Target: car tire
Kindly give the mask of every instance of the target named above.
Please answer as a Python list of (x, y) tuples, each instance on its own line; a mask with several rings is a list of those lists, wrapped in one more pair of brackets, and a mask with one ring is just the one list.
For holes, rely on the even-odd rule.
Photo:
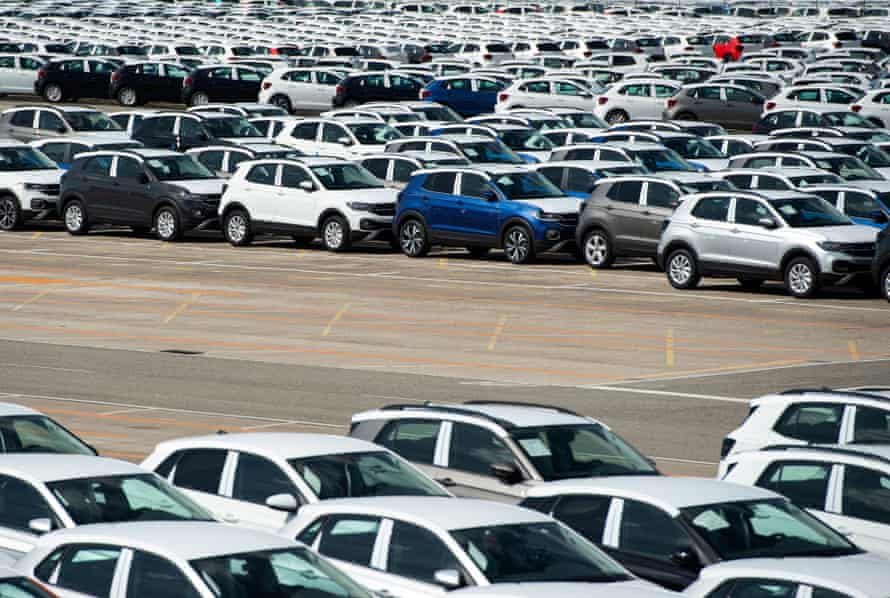
[(739, 277), (737, 280), (744, 290), (751, 291), (755, 291), (760, 289), (763, 285), (765, 281), (759, 278)]
[(117, 94), (117, 101), (121, 106), (132, 107), (140, 105), (140, 99), (136, 90), (131, 87), (124, 87), (119, 90)]
[(624, 123), (630, 120), (629, 116), (627, 112), (621, 109), (617, 109), (611, 111), (606, 114), (604, 119), (609, 125)]
[(819, 273), (816, 265), (811, 258), (805, 257), (798, 257), (791, 260), (787, 265), (785, 269), (784, 276), (785, 285), (787, 290), (793, 297), (800, 298), (809, 298), (814, 296), (819, 290)]
[(321, 238), (323, 246), (326, 250), (333, 252), (342, 252), (348, 250), (351, 245), (349, 224), (342, 216), (334, 215), (325, 219), (321, 227)]
[(160, 208), (156, 213), (154, 219), (154, 228), (158, 237), (161, 241), (170, 242), (178, 241), (182, 239), (183, 233), (180, 215), (174, 207), (168, 205)]
[(64, 101), (64, 93), (62, 87), (57, 84), (47, 84), (43, 90), (43, 96), (46, 101), (52, 103), (58, 103)]
[(293, 114), (292, 104), (290, 100), (286, 95), (278, 94), (271, 97), (269, 101), (270, 104), (277, 106), (285, 110), (289, 114)]
[(698, 119), (695, 114), (685, 111), (678, 114), (674, 117), (675, 120), (690, 121), (697, 121)]
[(228, 212), (225, 216), (223, 222), (223, 234), (226, 240), (232, 245), (237, 247), (249, 245), (252, 241), (253, 236), (251, 228), (250, 217), (246, 211), (239, 209), (235, 209)]
[(202, 106), (208, 104), (210, 101), (208, 94), (205, 92), (195, 92), (190, 96), (189, 101), (189, 105), (193, 107), (198, 106)]
[(534, 240), (531, 233), (527, 227), (522, 225), (515, 225), (508, 228), (504, 234), (502, 244), (504, 252), (511, 263), (516, 264), (525, 264), (534, 261), (535, 255)]
[(12, 195), (0, 196), (0, 230), (7, 231), (12, 231), (20, 228), (24, 219), (19, 201)]
[(75, 236), (86, 235), (89, 229), (89, 223), (86, 210), (82, 202), (78, 200), (73, 200), (65, 204), (62, 214), (62, 221), (68, 233)]
[(483, 258), (487, 256), (491, 248), (479, 246), (469, 246), (465, 248), (473, 258), (479, 259)]
[(885, 299), (890, 303), (890, 266), (884, 268), (882, 272), (879, 280), (881, 292)]
[(414, 218), (408, 218), (399, 225), (398, 233), (399, 247), (402, 253), (410, 257), (421, 257), (427, 254), (430, 248), (429, 238), (425, 226), (421, 221)]
[(614, 263), (614, 256), (609, 235), (603, 229), (593, 229), (586, 234), (584, 238), (581, 254), (585, 262), (592, 268), (598, 269), (603, 268), (608, 268)]
[(695, 288), (698, 284), (701, 278), (695, 256), (688, 249), (679, 249), (670, 253), (665, 263), (665, 270), (668, 280), (672, 287), (683, 290)]

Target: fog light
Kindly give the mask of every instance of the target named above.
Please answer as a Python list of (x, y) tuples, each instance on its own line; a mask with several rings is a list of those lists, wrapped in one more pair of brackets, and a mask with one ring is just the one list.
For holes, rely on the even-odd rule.
[(558, 240), (560, 236), (560, 232), (557, 230), (548, 230), (546, 233), (546, 238), (549, 240)]

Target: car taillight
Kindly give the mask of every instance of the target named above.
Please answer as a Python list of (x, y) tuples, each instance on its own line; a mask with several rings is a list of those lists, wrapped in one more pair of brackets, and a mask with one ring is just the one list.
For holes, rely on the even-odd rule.
[(506, 102), (509, 98), (510, 97), (508, 93), (499, 93), (497, 101), (500, 102)]
[(38, 70), (37, 75), (37, 79), (41, 79), (45, 78), (47, 73), (46, 69), (42, 68)]
[(279, 52), (278, 48), (271, 48), (270, 51), (270, 55), (279, 55), (280, 52)]
[(604, 105), (608, 102), (608, 98), (604, 96), (600, 96), (597, 101), (599, 105)]
[(493, 55), (491, 54), (484, 54), (483, 57), (483, 59), (489, 61), (493, 59)]
[(271, 82), (265, 81), (262, 84), (262, 89), (264, 90), (268, 90), (272, 86)]
[(584, 57), (589, 57), (593, 55), (593, 52), (588, 50), (583, 52)]
[(861, 105), (857, 105), (855, 104), (850, 107), (853, 112), (857, 113), (861, 111), (862, 107)]
[(115, 71), (111, 76), (111, 81), (114, 82), (118, 81), (122, 79), (122, 75), (119, 71)]
[(694, 50), (695, 49), (691, 46), (688, 46), (684, 48), (684, 51), (690, 52)]
[(422, 89), (420, 92), (420, 98), (421, 100), (431, 98), (433, 94), (432, 93), (431, 91), (426, 89)]
[(672, 108), (677, 105), (677, 100), (672, 98), (666, 101), (666, 105), (668, 109)]
[(421, 58), (421, 62), (423, 63), (432, 61), (433, 57), (431, 54), (427, 53), (428, 54), (424, 54)]
[(335, 88), (335, 95), (343, 95), (345, 92), (345, 88), (342, 84), (338, 84)]
[(836, 48), (840, 48), (842, 47), (842, 43), (839, 41), (837, 41), (833, 43), (833, 47)]
[(643, 53), (643, 49), (638, 47), (634, 49), (635, 54), (636, 53)]
[(775, 108), (777, 103), (770, 101), (765, 104), (765, 110), (771, 110)]
[(183, 79), (183, 87), (191, 87), (194, 81), (192, 77), (190, 76), (189, 76)]

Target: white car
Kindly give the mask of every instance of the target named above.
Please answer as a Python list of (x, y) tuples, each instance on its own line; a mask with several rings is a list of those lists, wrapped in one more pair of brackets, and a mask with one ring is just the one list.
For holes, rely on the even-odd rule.
[(305, 119), (286, 126), (276, 139), (276, 143), (298, 149), (308, 156), (318, 156), (337, 157), (351, 160), (382, 151), (387, 143), (402, 136), (390, 126), (378, 119)]
[(385, 593), (395, 598), (440, 598), (451, 595), (461, 596), (466, 588), (490, 589), (485, 596), (502, 596), (517, 584), (540, 582), (546, 596), (558, 596), (549, 589), (551, 584), (584, 579), (591, 592), (627, 589), (646, 596), (668, 595), (635, 578), (624, 568), (573, 531), (543, 514), (510, 505), (471, 499), (443, 498), (385, 498), (324, 501), (303, 507), (294, 520), (279, 532), (289, 539), (296, 538), (330, 559), (354, 579), (372, 591)]
[(836, 32), (824, 30), (815, 30), (806, 33), (801, 37), (800, 46), (805, 49), (809, 49), (819, 53), (825, 52), (840, 48), (859, 47), (861, 43), (853, 32)]
[(133, 140), (122, 140), (116, 136), (104, 137), (100, 135), (73, 135), (71, 136), (57, 137), (42, 139), (30, 142), (29, 145), (39, 150), (53, 161), (60, 168), (67, 170), (77, 154), (93, 151), (142, 148), (144, 144)]
[(245, 433), (186, 438), (160, 443), (141, 466), (160, 475), (225, 522), (263, 529), (279, 530), (301, 505), (328, 499), (392, 495), (419, 496), (450, 496), (447, 491), (393, 452), (365, 441), (341, 436), (289, 433)]
[(0, 453), (38, 453), (96, 455), (95, 449), (83, 441), (57, 422), (38, 411), (20, 405), (8, 403), (0, 403)]
[(58, 532), (45, 536), (36, 548), (14, 566), (20, 573), (33, 576), (62, 598), (162, 598), (256, 598), (270, 596), (308, 596), (350, 598), (373, 598), (370, 594), (335, 568), (304, 547), (270, 533), (243, 529), (210, 522), (140, 522), (120, 524), (102, 524)]
[[(31, 578), (14, 569), (4, 566), (0, 566), (0, 596), (15, 598), (57, 598), (44, 587)], [(15, 563), (10, 561), (9, 566)]]
[[(721, 459), (746, 451), (753, 451), (774, 445), (789, 445), (871, 443), (890, 444), (890, 429), (875, 428), (874, 423), (880, 422), (884, 416), (890, 421), (890, 388), (877, 388), (852, 391), (841, 391), (825, 388), (817, 389), (791, 390), (763, 396), (750, 401), (748, 414), (744, 422), (724, 439), (721, 452)], [(725, 475), (727, 467), (725, 461), (720, 464), (720, 476)]]
[(261, 160), (242, 163), (229, 181), (218, 209), (224, 236), (234, 246), (248, 245), (255, 234), (272, 232), (289, 234), (297, 240), (310, 241), (318, 236), (328, 251), (345, 251), (357, 240), (389, 237), (398, 191), (384, 187), (383, 183), (360, 165), (334, 158), (304, 158), (299, 162), (288, 160)]
[(38, 71), (46, 64), (47, 60), (37, 56), (14, 54), (0, 55), (0, 94), (33, 94)]
[[(843, 448), (782, 446), (756, 451), (735, 454), (726, 459), (725, 480), (743, 484), (767, 488), (785, 495), (801, 508), (806, 508), (814, 515), (847, 536), (861, 548), (890, 558), (890, 446), (849, 446)], [(871, 423), (882, 425), (882, 432), (886, 435), (888, 417), (882, 414)], [(890, 562), (885, 562), (885, 567), (890, 567)]]
[(564, 79), (546, 77), (518, 81), (498, 93), (495, 111), (502, 112), (519, 108), (545, 108), (556, 107), (577, 108), (587, 110), (593, 110), (595, 103), (594, 95), (590, 88), (582, 86), (576, 82)]
[(826, 561), (795, 558), (777, 559), (755, 559), (716, 564), (703, 570), (698, 581), (686, 589), (683, 594), (690, 598), (705, 598), (730, 595), (781, 598), (823, 597), (828, 598), (885, 598), (887, 591), (887, 562), (877, 558), (871, 559), (861, 558), (855, 562), (830, 560)]
[(764, 105), (764, 114), (774, 111), (802, 108), (818, 108), (842, 110), (850, 106), (857, 101), (857, 96), (848, 90), (841, 87), (829, 85), (808, 85), (804, 86), (794, 86), (785, 88), (767, 101)]
[(88, 455), (9, 454), (0, 459), (0, 532), (0, 551), (21, 555), (32, 549), (39, 536), (51, 531), (86, 524), (140, 520), (213, 520), (212, 515), (154, 474), (130, 463)]
[(509, 47), (503, 43), (493, 42), (483, 43), (472, 42), (459, 44), (454, 53), (454, 58), (466, 61), (476, 67), (482, 67), (498, 65), (502, 62), (512, 60), (514, 56)]
[(0, 231), (17, 230), (28, 218), (42, 218), (55, 212), (59, 198), (61, 176), (64, 172), (49, 158), (40, 151), (25, 144), (10, 140), (0, 141), (0, 186), (3, 190), (0, 194)]
[(672, 81), (659, 79), (633, 79), (635, 80), (618, 82), (597, 97), (594, 113), (611, 125), (637, 119), (661, 119), (666, 100), (678, 93), (682, 86)]
[(331, 108), (336, 86), (343, 78), (343, 72), (326, 68), (288, 68), (274, 71), (264, 78), (259, 95), (259, 102), (276, 105), (291, 113), (327, 110)]
[(890, 126), (890, 88), (883, 88), (870, 91), (856, 101), (850, 108), (879, 127), (884, 128)]

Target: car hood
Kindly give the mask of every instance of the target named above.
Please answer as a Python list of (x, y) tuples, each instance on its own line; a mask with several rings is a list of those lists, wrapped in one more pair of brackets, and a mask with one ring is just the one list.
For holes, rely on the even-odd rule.
[(222, 179), (202, 179), (198, 180), (174, 181), (167, 182), (172, 186), (183, 188), (196, 195), (218, 195), (222, 194), (223, 186), (226, 182)]
[(523, 200), (513, 200), (515, 201), (527, 204), (538, 208), (545, 212), (565, 214), (570, 213), (577, 213), (579, 210), (579, 199), (568, 197), (556, 197), (552, 198), (529, 199)]
[(890, 167), (873, 167), (873, 169), (886, 178), (890, 179)]
[(502, 583), (486, 586), (478, 586), (452, 591), (451, 595), (469, 598), (473, 596), (488, 598), (528, 598), (544, 596), (557, 596), (561, 598), (590, 598), (595, 595), (608, 596), (612, 598), (666, 598), (677, 595), (648, 582), (641, 580), (632, 580), (623, 582), (601, 583), (539, 582), (517, 583)]
[(810, 228), (799, 228), (793, 229), (796, 235), (803, 236), (816, 241), (828, 241), (848, 243), (866, 243), (875, 242), (878, 231), (876, 228), (857, 224), (852, 225), (820, 227)]
[(729, 162), (729, 158), (695, 158), (686, 160), (691, 164), (700, 164), (706, 167), (710, 171), (715, 171), (727, 169)]
[(8, 174), (14, 174), (14, 183), (27, 183), (50, 184), (58, 184), (62, 175), (65, 171), (61, 169), (47, 169), (49, 170), (26, 171), (21, 171)]
[(342, 198), (342, 194), (350, 194), (354, 196), (349, 200), (364, 203), (395, 203), (400, 190), (391, 188), (385, 187), (383, 188), (378, 188), (351, 190), (326, 190), (321, 192), (327, 194), (336, 194)]
[(77, 131), (74, 135), (79, 136), (87, 137), (98, 142), (121, 142), (132, 141), (126, 131)]

